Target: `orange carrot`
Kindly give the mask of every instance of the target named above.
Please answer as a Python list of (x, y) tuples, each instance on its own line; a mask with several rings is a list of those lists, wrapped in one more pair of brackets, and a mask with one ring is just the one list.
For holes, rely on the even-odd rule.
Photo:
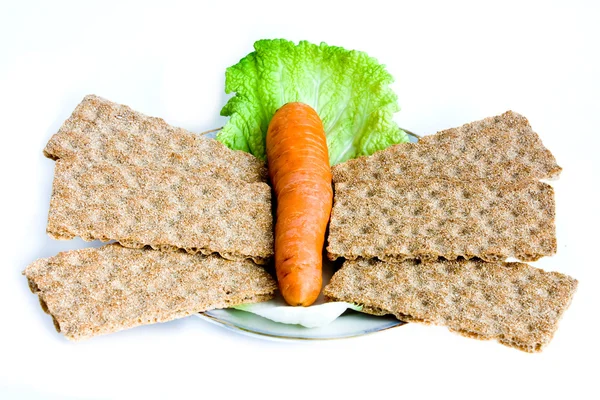
[(275, 232), (275, 265), (280, 290), (287, 303), (294, 306), (309, 306), (315, 301), (321, 291), (322, 279), (322, 254), (325, 234), (331, 211), (333, 194), (332, 187), (332, 178), (324, 129), (321, 121), (316, 111), (306, 104), (296, 102), (286, 104), (278, 110), (269, 125), (266, 140), (266, 146), (269, 175), (273, 186), (277, 201)]

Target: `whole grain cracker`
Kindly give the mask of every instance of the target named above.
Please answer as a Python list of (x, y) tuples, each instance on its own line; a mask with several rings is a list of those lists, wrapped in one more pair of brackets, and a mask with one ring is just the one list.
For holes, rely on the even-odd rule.
[(249, 182), (267, 182), (267, 172), (265, 163), (246, 152), (231, 150), (219, 142), (169, 125), (162, 119), (147, 116), (133, 110), (127, 106), (114, 103), (94, 95), (87, 95), (48, 143), (43, 152), (49, 158), (56, 159), (76, 157), (94, 162), (112, 163), (122, 165), (164, 167), (188, 170), (189, 169), (218, 170), (223, 174)]
[(556, 179), (561, 170), (551, 152), (545, 148), (539, 137), (532, 129), (526, 118), (512, 111), (508, 111), (501, 115), (487, 118), (421, 138), (416, 144), (406, 143), (393, 146), (367, 157), (360, 157), (332, 167), (333, 179), (335, 183), (362, 180), (389, 180), (437, 177), (461, 180), (481, 180), (511, 182), (517, 182), (525, 180)]
[(488, 261), (497, 261), (512, 257), (525, 261), (532, 261), (556, 252), (554, 193), (552, 187), (544, 183), (531, 181), (505, 185), (480, 183), (473, 185), (467, 182), (431, 178), (410, 180), (349, 182), (335, 184), (335, 194), (329, 230), (327, 251), (331, 260), (341, 257), (349, 259), (364, 258), (378, 258), (384, 260), (401, 260), (406, 258), (433, 259), (440, 257), (455, 259), (460, 256), (467, 258), (478, 257)]
[(569, 305), (577, 286), (577, 280), (556, 272), (547, 272), (522, 263), (488, 263), (477, 260), (440, 261), (421, 263), (411, 260), (400, 262), (385, 262), (373, 260), (354, 261), (346, 261), (324, 289), (324, 295), (333, 301), (344, 301), (364, 305), (363, 312), (379, 315), (392, 314), (403, 321), (447, 326), (450, 330), (468, 337), (485, 340), (494, 339), (505, 345), (529, 352), (539, 352), (549, 343), (557, 329), (559, 320)]
[(53, 257), (37, 260), (22, 273), (27, 277), (31, 290), (38, 295), (43, 309), (52, 316), (57, 330), (72, 340), (79, 340), (143, 325), (168, 321), (211, 309), (230, 307), (237, 304), (265, 301), (273, 297), (276, 286), (274, 279), (261, 267), (248, 260), (229, 261), (215, 255), (206, 256), (189, 254), (182, 252), (163, 252), (145, 249), (127, 249), (115, 243), (103, 247), (63, 252)]
[(250, 258), (261, 264), (273, 254), (273, 244), (271, 200), (271, 189), (266, 183), (247, 183), (235, 179), (215, 178), (201, 172), (183, 171), (176, 169), (127, 166), (96, 162), (88, 162), (75, 158), (57, 160), (47, 228), (47, 232), (55, 239), (71, 239), (77, 235), (86, 240), (115, 240), (128, 247), (138, 248), (148, 245), (154, 248), (167, 251), (181, 248), (189, 252), (207, 254), (216, 252), (229, 259)]

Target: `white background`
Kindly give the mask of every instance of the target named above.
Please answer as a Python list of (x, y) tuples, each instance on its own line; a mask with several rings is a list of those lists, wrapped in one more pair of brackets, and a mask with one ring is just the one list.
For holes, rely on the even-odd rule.
[[(347, 1), (339, 4), (322, 1), (254, 2), (221, 1), (208, 5), (173, 2), (61, 2), (3, 1), (0, 7), (0, 66), (1, 222), (0, 303), (2, 318), (0, 336), (0, 398), (171, 398), (215, 396), (253, 398), (426, 398), (598, 398), (598, 293), (600, 289), (598, 251), (599, 118), (599, 9), (596, 2), (411, 2)], [(252, 50), (254, 40), (275, 37), (332, 44), (362, 50), (379, 59), (393, 75), (402, 110), (396, 117), (400, 125), (424, 135), (513, 109), (526, 116), (564, 169), (556, 188), (558, 255), (538, 261), (535, 266), (572, 275), (580, 281), (579, 289), (552, 342), (542, 354), (528, 354), (491, 342), (474, 341), (448, 332), (446, 328), (413, 324), (365, 337), (325, 342), (273, 342), (240, 335), (192, 317), (164, 324), (143, 327), (74, 344), (55, 332), (50, 317), (41, 311), (36, 296), (30, 294), (21, 271), (36, 258), (55, 255), (58, 251), (89, 246), (81, 241), (56, 242), (46, 237), (45, 228), (54, 163), (41, 155), (44, 145), (86, 93), (94, 93), (197, 133), (223, 124), (226, 120), (218, 115), (227, 98), (224, 93), (224, 70)]]

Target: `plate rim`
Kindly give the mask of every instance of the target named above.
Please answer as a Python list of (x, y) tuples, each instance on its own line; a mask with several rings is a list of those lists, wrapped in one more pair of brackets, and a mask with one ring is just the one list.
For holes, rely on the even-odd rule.
[[(328, 341), (342, 339), (347, 339), (370, 335), (406, 325), (409, 323), (397, 319), (394, 324), (382, 328), (359, 333), (341, 336), (310, 337), (288, 336), (273, 334), (267, 332), (254, 330), (243, 327), (232, 322), (221, 319), (213, 315), (208, 314), (211, 310), (208, 311), (194, 314), (196, 316), (206, 321), (240, 333), (264, 339), (287, 341)], [(255, 317), (267, 319), (266, 318), (253, 314)], [(288, 325), (273, 321), (271, 322), (282, 325)], [(247, 311), (237, 310), (241, 312), (245, 312)]]

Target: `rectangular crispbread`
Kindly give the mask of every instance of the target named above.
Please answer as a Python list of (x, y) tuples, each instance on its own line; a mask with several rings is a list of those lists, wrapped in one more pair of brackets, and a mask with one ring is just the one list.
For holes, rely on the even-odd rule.
[(477, 339), (494, 339), (505, 345), (529, 352), (540, 352), (551, 340), (561, 317), (569, 305), (577, 286), (577, 280), (556, 272), (547, 272), (522, 263), (488, 263), (477, 260), (438, 261), (421, 263), (410, 259), (400, 262), (385, 262), (374, 260), (346, 261), (324, 289), (324, 294), (329, 300), (350, 302), (363, 305), (363, 312), (379, 315), (392, 314), (402, 321), (442, 325), (460, 334)]
[(331, 260), (341, 257), (348, 259), (365, 258), (378, 258), (384, 260), (400, 260), (408, 258), (431, 259), (442, 257), (449, 259), (478, 257), (488, 261), (497, 261), (512, 257), (525, 261), (532, 261), (556, 252), (554, 193), (552, 187), (542, 182), (532, 181), (504, 185), (480, 183), (473, 185), (467, 182), (429, 178), (410, 180), (348, 182), (335, 184), (335, 194), (329, 231), (327, 251)]
[(526, 118), (509, 110), (502, 115), (488, 118), (421, 138), (417, 144), (406, 143), (393, 146), (367, 157), (360, 157), (332, 167), (333, 179), (335, 183), (365, 180), (386, 180), (428, 178), (432, 177), (462, 180), (479, 180), (513, 182), (528, 180), (551, 179), (557, 178), (561, 170), (551, 152), (545, 148), (537, 134), (533, 131)]
[(99, 162), (91, 163), (75, 158), (57, 160), (49, 213), (47, 231), (54, 239), (71, 239), (77, 235), (86, 240), (115, 240), (128, 247), (138, 248), (148, 245), (154, 248), (167, 251), (181, 248), (189, 252), (207, 254), (216, 252), (229, 259), (250, 258), (261, 264), (273, 254), (271, 188), (265, 183), (247, 183), (235, 179), (215, 178), (200, 172), (183, 172), (177, 169), (125, 166)]
[(266, 271), (249, 260), (230, 261), (215, 255), (192, 255), (182, 252), (163, 252), (145, 249), (127, 249), (115, 243), (103, 247), (63, 252), (53, 257), (37, 260), (22, 273), (27, 277), (31, 290), (38, 295), (43, 310), (52, 316), (57, 330), (73, 341), (122, 330), (142, 325), (168, 321), (211, 309), (229, 307), (235, 305), (269, 300), (276, 289), (276, 283)]
[(55, 135), (54, 134), (44, 149), (45, 156), (55, 159), (78, 157), (93, 162), (111, 163), (121, 165), (164, 167), (179, 169), (202, 169), (206, 171), (218, 170), (222, 174), (249, 182), (267, 182), (267, 172), (265, 163), (246, 152), (231, 150), (216, 140), (203, 137), (180, 128), (170, 126), (163, 119), (146, 116), (124, 105), (119, 105), (94, 95), (87, 95)]

